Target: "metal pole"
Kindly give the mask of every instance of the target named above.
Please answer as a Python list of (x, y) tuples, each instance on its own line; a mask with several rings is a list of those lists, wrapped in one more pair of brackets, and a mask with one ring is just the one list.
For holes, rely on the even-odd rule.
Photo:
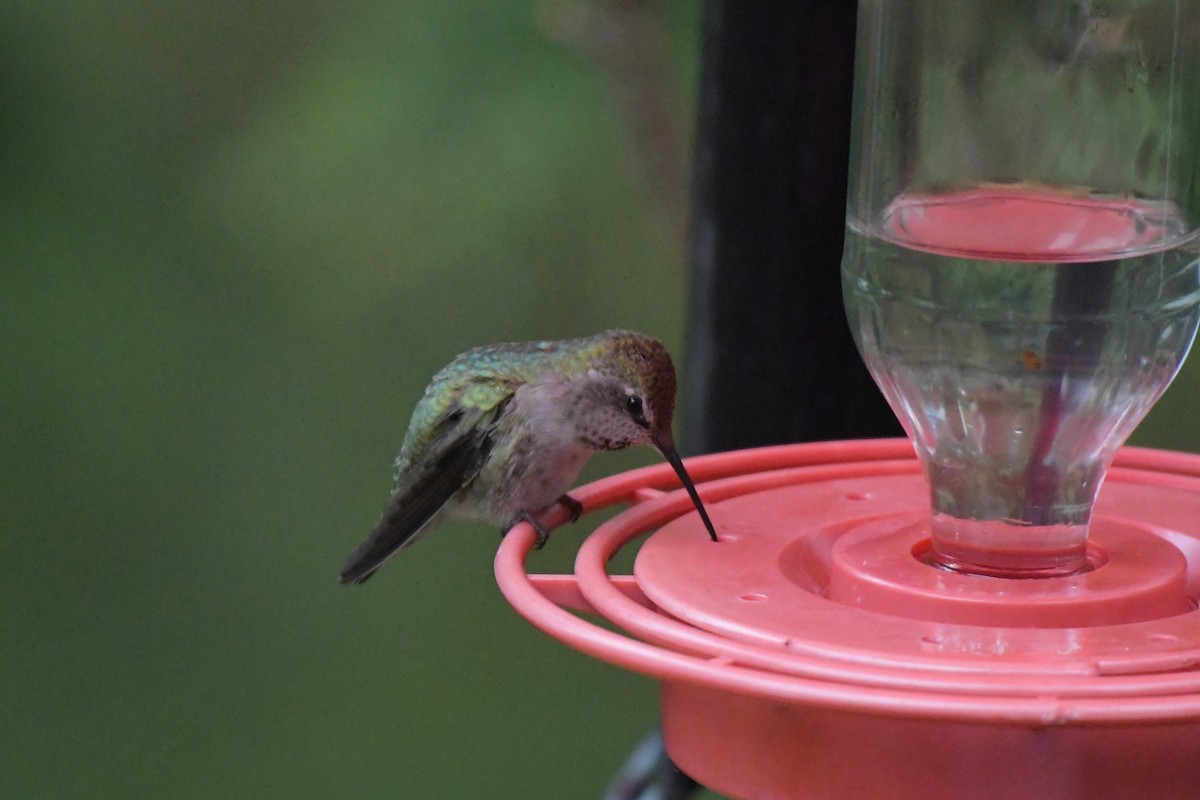
[(856, 4), (842, 0), (773, 0), (751, 3), (730, 0), (706, 0), (703, 13), (703, 44), (693, 212), (688, 349), (685, 358), (684, 451), (691, 454), (786, 442), (899, 435), (901, 428), (866, 371), (851, 338), (842, 306), (839, 267), (843, 242), (856, 14)]

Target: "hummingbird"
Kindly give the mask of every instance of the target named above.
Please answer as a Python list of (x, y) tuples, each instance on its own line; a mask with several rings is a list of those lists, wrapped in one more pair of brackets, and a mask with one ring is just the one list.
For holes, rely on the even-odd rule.
[(549, 534), (536, 516), (561, 503), (575, 521), (583, 509), (567, 492), (592, 454), (641, 444), (656, 447), (674, 469), (698, 511), (713, 542), (718, 536), (673, 443), (672, 425), (676, 388), (675, 368), (666, 347), (656, 339), (628, 330), (612, 330), (587, 338), (488, 345), (463, 352), (435, 375), (413, 413), (395, 465), (393, 493), (372, 533), (347, 559), (338, 580), (345, 585), (365, 582), (390, 556), (414, 543), (445, 518), (473, 519), (499, 526), (503, 534), (521, 521), (529, 522), (538, 533), (537, 548), (544, 546)]

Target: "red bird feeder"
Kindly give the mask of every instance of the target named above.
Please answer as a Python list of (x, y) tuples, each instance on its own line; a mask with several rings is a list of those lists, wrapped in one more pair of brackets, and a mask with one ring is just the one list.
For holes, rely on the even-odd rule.
[[(718, 526), (721, 542), (709, 543), (689, 500), (666, 465), (637, 470), (585, 486), (575, 493), (588, 512), (624, 501), (632, 507), (599, 526), (580, 548), (573, 575), (528, 575), (523, 562), (536, 536), (524, 525), (504, 539), (495, 563), (498, 582), (508, 601), (534, 625), (578, 650), (661, 681), (664, 739), (675, 763), (703, 784), (738, 799), (895, 800), (962, 798), (1126, 800), (1131, 797), (1194, 799), (1200, 782), (1200, 619), (1192, 599), (1200, 592), (1200, 456), (1130, 448), (1120, 452), (1097, 505), (1089, 556), (1096, 568), (1071, 576), (1019, 580), (952, 573), (926, 565), (928, 496), (919, 465), (906, 441), (882, 440), (784, 446), (694, 458), (687, 463)], [(630, 575), (608, 575), (605, 566), (619, 548), (649, 531)], [(616, 632), (586, 618), (604, 618)]]
[[(515, 529), (497, 553), (496, 574), (505, 597), (533, 624), (578, 650), (660, 680), (665, 747), (680, 768), (706, 786), (744, 800), (1128, 800), (1194, 800), (1200, 785), (1200, 456), (1119, 447), (1174, 376), (1195, 336), (1200, 308), (1200, 126), (1182, 121), (1200, 119), (1200, 49), (1183, 44), (1200, 29), (1196, 0), (999, 4), (975, 0), (931, 0), (917, 4), (864, 0), (859, 7), (854, 119), (843, 282), (851, 326), (864, 360), (911, 438), (782, 446), (699, 457), (687, 462), (721, 539), (712, 543), (667, 464), (593, 483), (573, 493), (587, 511), (629, 503), (582, 542), (573, 575), (528, 575), (523, 560), (535, 538), (528, 525)], [(618, 549), (645, 535), (631, 575), (609, 575), (605, 568)]]

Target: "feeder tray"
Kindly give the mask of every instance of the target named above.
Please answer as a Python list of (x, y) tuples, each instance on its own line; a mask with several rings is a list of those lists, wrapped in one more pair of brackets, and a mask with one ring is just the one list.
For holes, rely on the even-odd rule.
[[(929, 492), (908, 440), (875, 440), (782, 446), (699, 457), (686, 462), (721, 537), (713, 544), (668, 465), (637, 469), (573, 491), (588, 512), (623, 502), (631, 507), (602, 524), (580, 545), (573, 575), (527, 574), (524, 562), (536, 535), (527, 523), (514, 528), (496, 555), (496, 576), (505, 598), (532, 624), (580, 651), (659, 680), (667, 751), (679, 767), (708, 788), (745, 800), (828, 799), (1126, 800), (1132, 797), (1195, 799), (1200, 786), (1200, 618), (1193, 610), (1200, 590), (1200, 456), (1132, 448), (1120, 450), (1099, 497), (1091, 525), (1088, 572), (1065, 577), (1018, 580), (952, 573), (927, 564)], [(619, 549), (646, 532), (631, 575), (608, 575), (606, 565)], [(601, 617), (617, 629), (611, 631), (587, 618)]]

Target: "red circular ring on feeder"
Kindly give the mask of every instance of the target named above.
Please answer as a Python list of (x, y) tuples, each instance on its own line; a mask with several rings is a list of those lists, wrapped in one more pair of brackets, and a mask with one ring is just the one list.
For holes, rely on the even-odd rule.
[[(1016, 580), (958, 573), (931, 566), (926, 555), (930, 548), (927, 512), (883, 517), (860, 524), (840, 535), (830, 550), (828, 600), (872, 611), (926, 620), (976, 625), (1066, 628), (1111, 625), (1151, 621), (1192, 611), (1186, 588), (1187, 563), (1181, 552), (1146, 525), (1101, 516), (1092, 522), (1088, 549), (1092, 570), (1077, 575)], [(792, 553), (784, 557), (810, 559), (810, 553)]]

